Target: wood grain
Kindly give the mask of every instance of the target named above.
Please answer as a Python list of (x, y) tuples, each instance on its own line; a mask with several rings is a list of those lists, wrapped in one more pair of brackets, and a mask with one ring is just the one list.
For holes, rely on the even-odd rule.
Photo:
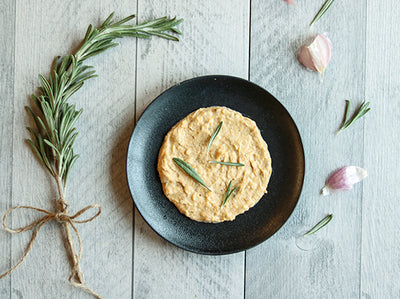
[[(353, 298), (358, 296), (360, 279), (361, 203), (362, 190), (360, 186), (349, 192), (323, 198), (319, 192), (330, 172), (342, 166), (352, 164), (363, 166), (363, 132), (362, 122), (338, 136), (334, 136), (343, 116), (345, 100), (350, 98), (355, 104), (363, 100), (365, 55), (365, 6), (359, 3), (335, 2), (323, 18), (310, 29), (309, 25), (320, 4), (314, 1), (301, 1), (296, 7), (285, 5), (279, 2), (252, 1), (250, 79), (264, 87), (285, 105), (297, 124), (302, 137), (306, 161), (306, 173), (303, 190), (296, 209), (285, 225), (269, 240), (246, 253), (246, 298)], [(309, 43), (315, 34), (327, 32), (333, 44), (333, 57), (321, 83), (318, 73), (308, 71), (296, 60), (301, 45)], [(334, 220), (318, 234), (321, 243), (312, 251), (302, 251), (296, 245), (295, 239), (329, 213), (334, 213)], [(335, 20), (345, 20), (345, 25)]]
[(367, 12), (368, 18), (366, 36), (366, 56), (368, 63), (366, 67), (366, 75), (365, 98), (371, 102), (372, 110), (365, 120), (364, 127), (364, 153), (365, 167), (368, 171), (369, 175), (363, 186), (362, 226), (361, 283), (360, 298), (400, 298), (400, 287), (398, 281), (398, 276), (400, 272), (400, 242), (398, 235), (400, 228), (399, 214), (400, 210), (398, 190), (399, 182), (400, 147), (398, 141), (400, 137), (400, 75), (400, 55), (398, 49), (400, 45), (399, 39), (400, 29), (397, 25), (400, 15), (397, 1), (368, 1)]
[[(229, 74), (246, 78), (248, 71), (248, 35), (249, 5), (243, 1), (230, 1), (230, 3), (218, 1), (168, 1), (139, 1), (138, 14), (140, 20), (166, 15), (175, 14), (186, 21), (180, 26), (184, 34), (179, 43), (163, 41), (158, 42), (139, 40), (137, 72), (137, 116), (141, 114), (146, 106), (162, 91), (183, 80), (196, 76), (208, 74)], [(135, 218), (134, 279), (134, 293), (136, 298), (243, 298), (244, 253), (225, 256), (203, 256), (181, 250), (165, 242), (151, 230), (137, 212)]]
[[(0, 1), (0, 29), (0, 67), (2, 73), (0, 83), (0, 96), (1, 100), (0, 105), (0, 135), (1, 139), (0, 146), (0, 192), (1, 196), (0, 205), (0, 214), (3, 215), (6, 210), (11, 207), (12, 192), (11, 185), (12, 162), (13, 140), (13, 122), (12, 120), (14, 84), (14, 57), (15, 25), (15, 4), (11, 1)], [(4, 230), (0, 228), (0, 274), (6, 272), (12, 263), (10, 252), (11, 252), (11, 235)], [(0, 280), (0, 298), (11, 298), (11, 277), (7, 277)], [(8, 223), (11, 223), (11, 216)]]

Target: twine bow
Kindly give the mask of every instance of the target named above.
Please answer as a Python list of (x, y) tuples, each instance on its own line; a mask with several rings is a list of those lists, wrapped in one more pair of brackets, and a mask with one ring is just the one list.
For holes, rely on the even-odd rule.
[[(27, 206), (21, 205), (10, 208), (5, 214), (3, 218), (3, 225), (6, 231), (16, 234), (19, 233), (34, 229), (31, 239), (23, 256), (18, 263), (5, 273), (0, 275), (0, 279), (6, 276), (15, 270), (25, 259), (32, 248), (38, 233), (43, 225), (51, 220), (55, 220), (63, 224), (67, 233), (67, 241), (71, 251), (73, 262), (73, 266), (68, 280), (74, 286), (83, 288), (98, 298), (102, 297), (86, 286), (82, 272), (80, 268), (80, 262), (82, 254), (82, 243), (80, 235), (75, 225), (77, 223), (86, 223), (92, 221), (101, 214), (101, 206), (97, 204), (90, 205), (82, 209), (73, 215), (69, 215), (68, 210), (68, 203), (62, 199), (57, 200), (56, 212), (52, 212), (31, 206)], [(12, 211), (18, 209), (28, 209), (38, 211), (44, 213), (46, 215), (30, 224), (20, 228), (14, 229), (9, 228), (6, 224), (7, 217)], [(88, 210), (93, 208), (97, 208), (98, 212), (90, 218), (85, 220), (75, 220), (77, 218)], [(77, 255), (74, 247), (70, 230), (68, 225), (71, 226), (77, 237), (79, 245), (79, 252)]]

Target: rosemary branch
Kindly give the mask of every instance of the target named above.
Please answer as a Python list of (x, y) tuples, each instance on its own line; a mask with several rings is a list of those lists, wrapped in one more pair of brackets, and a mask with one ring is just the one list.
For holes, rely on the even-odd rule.
[[(27, 141), (43, 165), (56, 180), (58, 184), (60, 196), (64, 196), (66, 184), (70, 171), (78, 156), (73, 151), (73, 146), (78, 133), (74, 126), (83, 109), (77, 110), (75, 106), (66, 102), (75, 92), (81, 88), (85, 81), (96, 76), (93, 67), (82, 63), (87, 59), (117, 45), (113, 40), (127, 36), (142, 38), (148, 38), (155, 36), (174, 41), (178, 41), (177, 37), (171, 34), (181, 34), (176, 26), (181, 23), (181, 19), (163, 17), (136, 25), (125, 24), (136, 16), (132, 15), (119, 21), (113, 21), (113, 12), (98, 29), (94, 29), (92, 25), (88, 27), (85, 37), (76, 53), (62, 57), (57, 57), (48, 80), (43, 75), (39, 75), (41, 86), (39, 90), (39, 95), (31, 95), (37, 109), (26, 106), (27, 111), (32, 117), (35, 123), (35, 128), (27, 127), (32, 136), (31, 139)], [(63, 184), (59, 184), (60, 179)]]
[[(73, 153), (73, 146), (78, 133), (74, 126), (83, 109), (77, 110), (75, 106), (66, 102), (75, 92), (81, 88), (85, 81), (96, 76), (93, 67), (82, 64), (86, 59), (117, 45), (112, 40), (126, 36), (141, 38), (148, 38), (152, 36), (156, 36), (166, 39), (178, 41), (177, 37), (171, 34), (182, 34), (176, 27), (183, 20), (171, 19), (165, 17), (142, 23), (138, 25), (125, 24), (136, 16), (132, 15), (119, 21), (113, 21), (113, 12), (98, 29), (94, 29), (92, 25), (88, 27), (85, 37), (76, 53), (62, 57), (57, 57), (48, 79), (39, 74), (41, 85), (38, 95), (31, 95), (37, 109), (26, 106), (26, 109), (35, 122), (35, 128), (27, 127), (32, 136), (27, 141), (43, 165), (55, 179), (59, 195), (57, 212), (70, 217), (68, 213), (68, 204), (65, 200), (66, 185), (68, 176), (73, 165), (79, 156)], [(72, 272), (69, 280), (76, 286), (82, 287), (98, 298), (101, 297), (86, 286), (80, 266), (81, 246), (78, 253), (75, 248), (72, 236), (72, 229), (77, 233), (79, 244), (81, 244), (79, 235), (71, 220), (62, 222), (66, 234), (66, 238), (73, 264)], [(36, 231), (40, 228), (41, 224)]]

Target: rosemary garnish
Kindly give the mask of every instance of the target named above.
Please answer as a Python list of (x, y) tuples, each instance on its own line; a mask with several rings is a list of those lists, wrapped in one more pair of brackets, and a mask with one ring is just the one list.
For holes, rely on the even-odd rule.
[(330, 214), (328, 215), (313, 227), (313, 228), (303, 235), (304, 237), (315, 233), (319, 230), (325, 226), (330, 222), (334, 215)]
[(229, 198), (236, 189), (238, 189), (238, 186), (234, 187), (231, 191), (232, 180), (233, 181), (232, 179), (228, 185), (227, 191), (226, 192), (225, 197), (221, 206), (221, 208), (224, 206)]
[(211, 192), (213, 191), (204, 183), (204, 182), (200, 176), (188, 163), (181, 159), (177, 158), (173, 158), (173, 161), (183, 170), (194, 179), (206, 188)]
[(371, 109), (367, 106), (369, 106), (370, 102), (366, 102), (366, 104), (364, 100), (359, 107), (350, 119), (348, 119), (350, 106), (350, 101), (346, 99), (346, 105), (344, 117), (343, 122), (341, 127), (338, 131), (337, 134), (338, 134), (347, 128), (357, 120), (363, 116)]
[(245, 165), (241, 163), (229, 162), (212, 161), (211, 161), (208, 162), (214, 164), (219, 164), (231, 166), (236, 166), (240, 167), (245, 166)]
[(209, 149), (211, 145), (219, 133), (222, 127), (223, 123), (223, 121), (221, 121), (211, 136), (207, 147), (207, 154), (208, 156)]
[(327, 0), (316, 15), (313, 20), (310, 24), (310, 26), (311, 26), (321, 18), (329, 8), (332, 4), (335, 1), (333, 0)]

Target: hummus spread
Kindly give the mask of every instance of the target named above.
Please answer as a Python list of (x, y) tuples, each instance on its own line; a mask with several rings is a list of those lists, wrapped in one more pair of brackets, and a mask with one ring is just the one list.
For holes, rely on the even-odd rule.
[[(182, 213), (193, 220), (214, 223), (234, 219), (238, 215), (246, 211), (257, 203), (265, 193), (272, 172), (270, 155), (266, 143), (263, 139), (255, 122), (237, 112), (225, 107), (210, 107), (196, 110), (176, 124), (166, 135), (158, 156), (158, 170), (164, 192), (166, 196), (178, 209)], [(189, 175), (174, 162), (172, 158), (178, 158), (183, 160), (191, 166), (200, 176), (212, 192), (208, 190)], [(207, 149), (211, 136), (221, 121), (223, 122), (221, 129), (211, 145), (207, 154)], [(211, 161), (242, 163), (246, 166), (240, 167), (209, 163)], [(231, 189), (238, 187), (227, 200), (226, 204), (222, 206), (229, 184), (232, 179)]]

